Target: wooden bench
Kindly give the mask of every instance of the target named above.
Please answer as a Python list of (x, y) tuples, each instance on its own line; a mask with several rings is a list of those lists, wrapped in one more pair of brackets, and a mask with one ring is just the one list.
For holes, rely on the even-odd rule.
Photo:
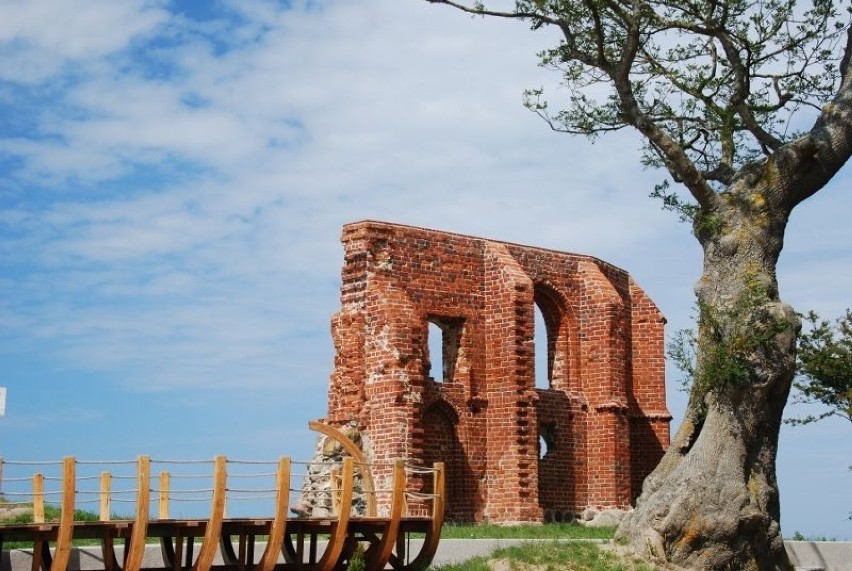
[[(74, 521), (75, 499), (77, 493), (76, 460), (70, 456), (61, 461), (61, 497), (58, 521), (44, 521), (44, 478), (40, 473), (33, 476), (32, 495), (35, 524), (0, 524), (0, 550), (8, 551), (9, 542), (24, 542), (32, 546), (31, 571), (67, 571), (73, 540), (99, 540), (104, 571), (142, 571), (146, 569), (256, 571), (331, 571), (345, 568), (354, 557), (362, 556), (367, 570), (394, 569), (404, 571), (425, 569), (431, 561), (437, 548), (443, 522), (444, 472), (440, 462), (426, 471), (419, 467), (415, 473), (432, 475), (432, 494), (416, 496), (431, 502), (431, 512), (426, 517), (407, 514), (409, 477), (405, 463), (400, 459), (393, 464), (390, 489), (382, 491), (391, 498), (383, 508), (383, 517), (377, 516), (376, 493), (371, 469), (357, 449), (333, 428), (311, 423), (314, 429), (340, 440), (350, 455), (344, 458), (335, 479), (340, 488), (333, 491), (335, 510), (331, 517), (288, 517), (290, 494), (291, 462), (289, 458), (279, 458), (275, 475), (274, 513), (268, 518), (229, 518), (225, 516), (228, 488), (227, 458), (220, 456), (214, 458), (209, 518), (175, 519), (168, 516), (168, 478), (160, 477), (160, 517), (151, 519), (150, 459), (144, 455), (136, 460), (135, 518), (114, 520), (109, 515), (109, 478), (101, 478), (101, 521)], [(367, 516), (351, 515), (356, 471), (360, 473), (363, 491), (367, 492)], [(145, 555), (151, 539), (159, 540), (162, 564), (146, 567)], [(407, 552), (408, 536), (421, 533), (424, 538), (421, 549), (415, 555)], [(120, 556), (116, 546), (120, 543), (124, 545)]]

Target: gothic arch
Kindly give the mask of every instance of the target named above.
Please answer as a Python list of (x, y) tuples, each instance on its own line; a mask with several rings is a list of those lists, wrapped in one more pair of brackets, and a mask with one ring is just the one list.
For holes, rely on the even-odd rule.
[(565, 295), (547, 281), (539, 281), (534, 284), (534, 303), (540, 310), (545, 323), (547, 335), (546, 343), (548, 372), (547, 376), (551, 389), (580, 392), (579, 349), (576, 321), (570, 305)]
[(470, 467), (467, 461), (464, 448), (459, 437), (459, 415), (453, 406), (444, 399), (439, 398), (424, 406), (420, 421), (423, 435), (422, 459), (427, 466), (437, 461), (444, 462), (446, 471), (446, 489), (445, 512), (447, 520), (460, 521), (471, 521), (474, 509), (475, 489), (472, 485), (473, 479)]

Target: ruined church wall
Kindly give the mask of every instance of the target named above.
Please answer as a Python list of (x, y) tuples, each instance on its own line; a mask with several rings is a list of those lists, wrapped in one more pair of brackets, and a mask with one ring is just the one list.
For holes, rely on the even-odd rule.
[[(336, 354), (330, 385), (328, 421), (339, 425), (354, 420), (364, 433), (377, 462), (399, 457), (448, 463), (448, 518), (477, 521), (539, 521), (544, 517), (581, 512), (585, 508), (625, 507), (636, 497), (638, 487), (668, 445), (668, 414), (666, 410), (662, 349), (663, 319), (656, 307), (623, 270), (589, 257), (386, 223), (362, 222), (345, 226), (343, 235), (344, 259), (341, 308), (331, 321)], [(459, 332), (450, 378), (429, 379), (429, 360), (442, 360), (428, 352), (428, 322)], [(551, 388), (535, 388), (534, 304), (547, 313)], [(539, 458), (541, 431), (552, 441), (546, 456)]]

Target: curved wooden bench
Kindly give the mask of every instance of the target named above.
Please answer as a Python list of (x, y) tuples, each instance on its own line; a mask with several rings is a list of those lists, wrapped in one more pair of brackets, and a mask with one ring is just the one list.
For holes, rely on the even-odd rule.
[[(421, 571), (427, 568), (433, 559), (438, 547), (443, 523), (444, 512), (445, 474), (443, 463), (436, 463), (433, 468), (432, 513), (431, 517), (406, 517), (402, 519), (396, 549), (389, 561), (392, 567), (397, 570), (408, 571)], [(406, 536), (410, 533), (425, 533), (425, 537), (419, 553), (411, 560), (406, 551)]]
[[(289, 485), (291, 470), (291, 460), (282, 456), (279, 460), (276, 475), (276, 489), (275, 512), (273, 520), (257, 519), (228, 519), (223, 524), (220, 544), (220, 548), (224, 565), (244, 569), (252, 568), (256, 571), (272, 571), (275, 567), (282, 550), (288, 520), (289, 496)], [(268, 536), (264, 550), (257, 564), (254, 564), (254, 556), (256, 536)], [(233, 535), (238, 536), (238, 552), (233, 551)]]
[[(350, 519), (354, 480), (353, 457), (344, 457), (342, 464), (342, 487), (340, 491), (340, 505), (347, 508), (338, 510), (337, 520), (307, 518), (290, 520), (284, 532), (284, 553), (288, 562), (295, 568), (313, 571), (331, 571), (336, 568), (346, 543)], [(329, 535), (325, 550), (320, 558), (315, 558), (319, 535)], [(310, 545), (307, 561), (304, 550), (304, 537), (309, 537)]]
[[(227, 460), (222, 455), (214, 458), (213, 487), (209, 518), (188, 520), (168, 518), (168, 478), (161, 477), (160, 517), (152, 520), (150, 516), (150, 458), (141, 455), (136, 462), (136, 511), (134, 519), (111, 521), (109, 514), (109, 473), (101, 474), (101, 521), (74, 522), (76, 486), (76, 461), (70, 457), (62, 461), (62, 496), (59, 522), (44, 522), (44, 477), (37, 473), (33, 478), (34, 512), (38, 523), (26, 524), (0, 524), (0, 551), (5, 541), (25, 541), (33, 544), (32, 571), (66, 571), (70, 557), (73, 539), (100, 539), (104, 571), (142, 571), (147, 539), (159, 538), (164, 569), (202, 571), (218, 570), (225, 571), (330, 571), (345, 568), (362, 544), (366, 570), (382, 570), (389, 564), (399, 570), (423, 570), (431, 561), (437, 548), (443, 521), (444, 465), (435, 464), (431, 517), (410, 517), (405, 515), (407, 476), (403, 461), (398, 459), (393, 466), (388, 517), (375, 517), (375, 491), (371, 472), (357, 446), (335, 429), (313, 422), (319, 431), (340, 441), (346, 451), (359, 452), (343, 458), (341, 473), (332, 485), (338, 508), (333, 518), (288, 518), (291, 470), (290, 458), (280, 458), (276, 475), (275, 513), (273, 518), (225, 518), (227, 483)], [(366, 490), (373, 499), (372, 515), (365, 517), (351, 515), (356, 468), (360, 473)], [(426, 538), (418, 554), (412, 559), (406, 555), (405, 537), (414, 532), (425, 533)], [(268, 535), (263, 552), (255, 562), (255, 538)], [(122, 539), (125, 545), (123, 557), (117, 558), (115, 544)], [(213, 565), (217, 550), (222, 552), (223, 565)], [(233, 536), (239, 536), (237, 552), (234, 548)], [(195, 543), (196, 538), (203, 538), (199, 547)]]

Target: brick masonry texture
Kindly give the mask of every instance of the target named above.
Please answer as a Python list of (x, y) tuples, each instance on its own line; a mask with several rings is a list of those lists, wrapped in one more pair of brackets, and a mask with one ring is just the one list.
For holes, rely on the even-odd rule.
[[(354, 421), (364, 436), (372, 461), (383, 463), (402, 457), (428, 464), (442, 460), (447, 466), (447, 515), (449, 520), (511, 523), (570, 518), (586, 509), (626, 508), (637, 498), (643, 481), (668, 448), (670, 415), (665, 401), (664, 316), (627, 272), (592, 257), (383, 222), (363, 221), (344, 226), (341, 308), (331, 321), (336, 354), (329, 390), (328, 423), (339, 425)], [(535, 350), (547, 351), (547, 388), (536, 388)], [(546, 329), (546, 339), (535, 339), (535, 306), (540, 310)], [(430, 328), (439, 334), (442, 342), (430, 352)]]

